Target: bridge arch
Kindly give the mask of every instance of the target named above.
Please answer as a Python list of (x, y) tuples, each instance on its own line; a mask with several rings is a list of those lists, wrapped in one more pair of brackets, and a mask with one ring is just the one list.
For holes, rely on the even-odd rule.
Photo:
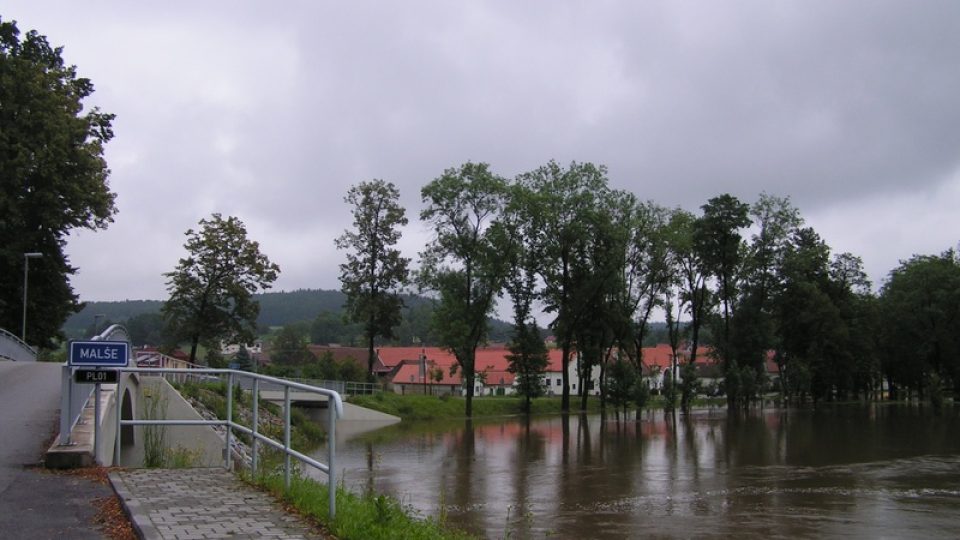
[[(120, 415), (122, 420), (132, 420), (136, 419), (134, 406), (135, 400), (132, 396), (129, 386), (123, 390)], [(126, 447), (135, 446), (135, 426), (131, 425), (122, 425), (120, 436), (121, 447)]]

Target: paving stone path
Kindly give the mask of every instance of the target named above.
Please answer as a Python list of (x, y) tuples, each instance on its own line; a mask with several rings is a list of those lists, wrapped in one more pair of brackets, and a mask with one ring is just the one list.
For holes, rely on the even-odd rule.
[(183, 540), (225, 538), (271, 538), (312, 539), (323, 538), (301, 519), (284, 511), (271, 496), (243, 483), (227, 470), (217, 469), (132, 469), (110, 473), (110, 480), (130, 515), (134, 526), (146, 540), (167, 539)]

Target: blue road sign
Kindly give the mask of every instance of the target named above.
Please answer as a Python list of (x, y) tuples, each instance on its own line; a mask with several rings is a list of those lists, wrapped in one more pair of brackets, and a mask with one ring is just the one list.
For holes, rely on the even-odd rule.
[(69, 365), (78, 366), (124, 367), (128, 365), (129, 351), (129, 346), (127, 342), (111, 341), (92, 341), (88, 342), (78, 341), (71, 341), (69, 349)]

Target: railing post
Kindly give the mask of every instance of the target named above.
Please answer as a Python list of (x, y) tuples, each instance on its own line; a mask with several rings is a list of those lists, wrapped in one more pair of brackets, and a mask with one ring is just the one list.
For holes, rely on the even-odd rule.
[(252, 475), (256, 477), (258, 466), (258, 426), (259, 379), (257, 378), (253, 378), (252, 389), (252, 429), (253, 433), (252, 440), (252, 448), (251, 465)]
[(227, 380), (228, 384), (226, 395), (227, 403), (227, 419), (225, 442), (226, 449), (225, 452), (226, 456), (225, 459), (226, 469), (231, 471), (231, 442), (233, 410), (233, 372), (229, 372)]
[(101, 408), (100, 400), (101, 394), (101, 383), (95, 383), (94, 401), (94, 444), (93, 453), (94, 463), (98, 465), (102, 465), (99, 460), (99, 454), (101, 446), (101, 430), (100, 426)]
[(113, 466), (120, 466), (121, 434), (121, 430), (123, 395), (123, 390), (124, 372), (121, 370), (118, 374), (118, 380), (115, 392), (116, 424), (115, 444), (114, 453)]
[(328, 423), (329, 427), (328, 432), (328, 480), (329, 514), (331, 522), (335, 517), (336, 487), (335, 470), (336, 424), (337, 418), (336, 413), (336, 409), (333, 396), (328, 396)]
[(284, 475), (285, 489), (289, 491), (290, 485), (290, 455), (291, 417), (290, 387), (284, 384), (284, 413), (285, 417), (284, 428), (284, 446), (285, 450), (284, 465)]
[(61, 373), (61, 388), (60, 421), (60, 445), (69, 445), (71, 441), (70, 436), (72, 416), (71, 411), (72, 404), (71, 393), (72, 389), (71, 376), (71, 369), (66, 363), (62, 366)]

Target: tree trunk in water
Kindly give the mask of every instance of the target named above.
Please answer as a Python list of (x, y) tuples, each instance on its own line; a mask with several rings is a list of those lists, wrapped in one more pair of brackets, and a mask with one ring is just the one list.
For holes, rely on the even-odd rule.
[(472, 400), (474, 393), (475, 375), (471, 369), (466, 378), (467, 383), (465, 409), (465, 414), (468, 419), (472, 417)]
[(562, 390), (561, 411), (565, 413), (569, 411), (570, 398), (568, 370), (570, 351), (570, 346), (569, 341), (565, 337), (562, 347)]
[(374, 382), (374, 377), (373, 368), (375, 361), (374, 337), (371, 332), (368, 336), (368, 372), (367, 376), (368, 382)]

